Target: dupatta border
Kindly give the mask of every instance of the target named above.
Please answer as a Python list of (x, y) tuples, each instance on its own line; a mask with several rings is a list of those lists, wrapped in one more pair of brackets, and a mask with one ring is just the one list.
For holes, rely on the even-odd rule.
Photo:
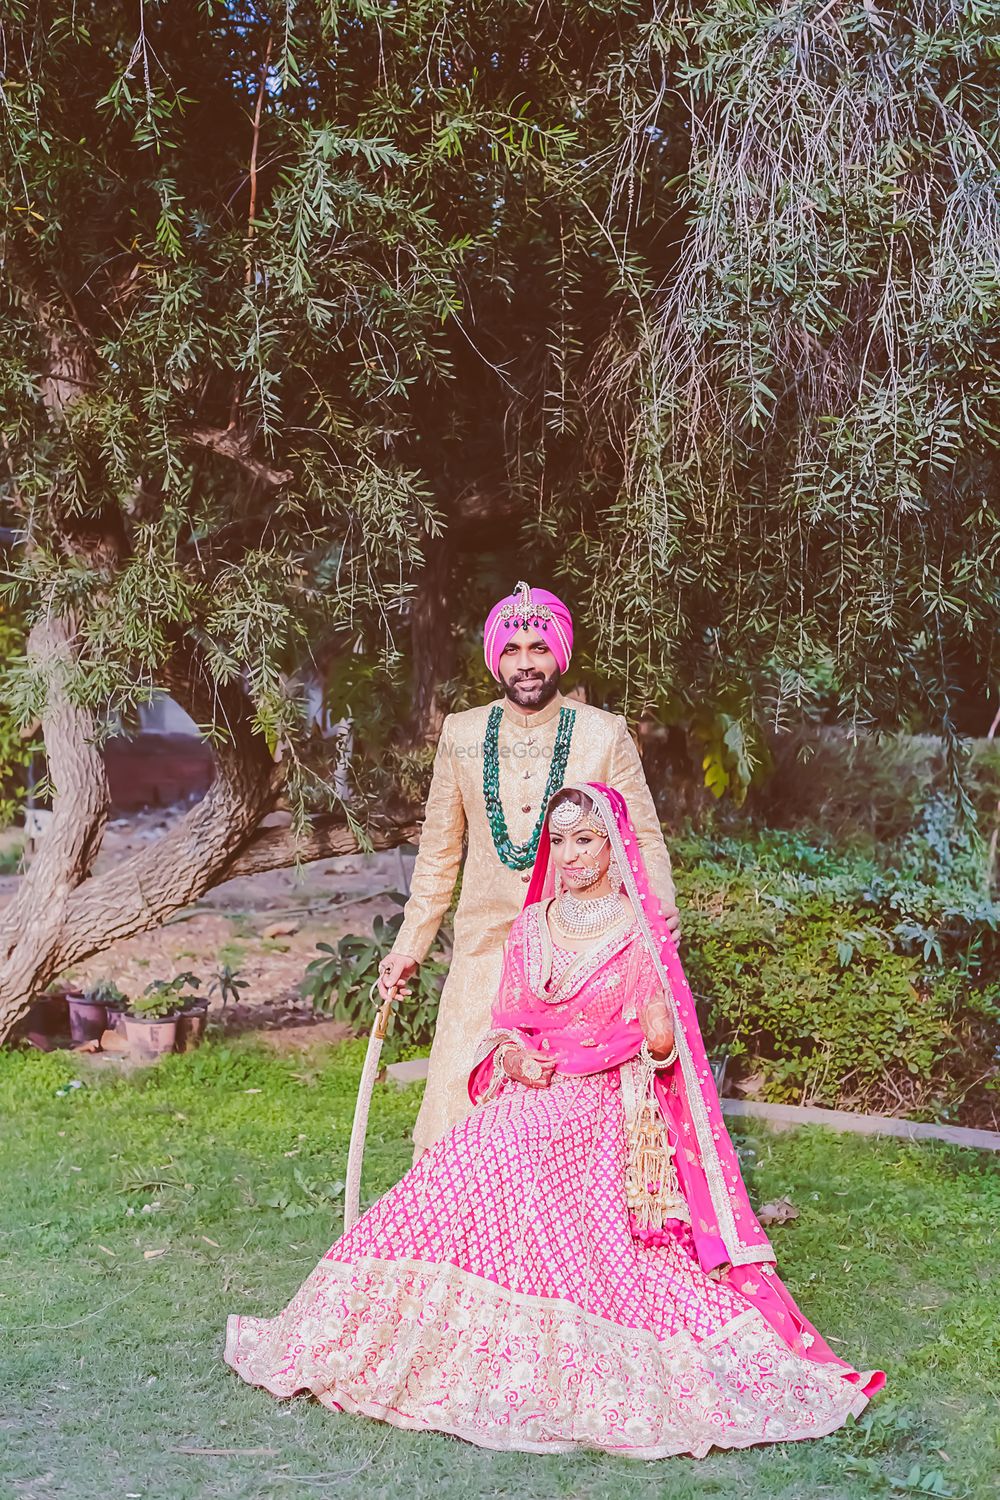
[[(579, 786), (597, 805), (604, 819), (624, 882), (633, 906), (640, 931), (652, 956), (670, 1006), (675, 1036), (688, 1102), (698, 1141), (702, 1167), (716, 1212), (721, 1237), (733, 1265), (775, 1260), (773, 1249), (767, 1241), (761, 1246), (749, 1245), (740, 1235), (718, 1152), (712, 1133), (712, 1126), (689, 1044), (686, 1029), (679, 1019), (676, 1000), (640, 897), (631, 864), (625, 850), (616, 816), (607, 797), (592, 784)], [(719, 1111), (720, 1123), (724, 1126), (720, 1102)]]

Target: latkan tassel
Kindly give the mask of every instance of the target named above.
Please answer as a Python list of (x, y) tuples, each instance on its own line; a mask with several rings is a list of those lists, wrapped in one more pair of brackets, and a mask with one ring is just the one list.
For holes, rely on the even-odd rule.
[(627, 1122), (628, 1163), (626, 1173), (626, 1201), (640, 1228), (663, 1228), (667, 1219), (690, 1221), (690, 1213), (681, 1192), (674, 1159), (675, 1149), (670, 1142), (667, 1126), (652, 1090), (652, 1073), (641, 1068), (635, 1108)]

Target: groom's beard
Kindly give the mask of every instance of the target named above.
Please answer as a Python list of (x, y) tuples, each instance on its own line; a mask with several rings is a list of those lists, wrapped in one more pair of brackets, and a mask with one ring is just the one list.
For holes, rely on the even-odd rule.
[(555, 695), (559, 689), (561, 675), (558, 668), (547, 679), (542, 672), (516, 674), (512, 680), (503, 684), (506, 697), (517, 707), (532, 709), (544, 707)]

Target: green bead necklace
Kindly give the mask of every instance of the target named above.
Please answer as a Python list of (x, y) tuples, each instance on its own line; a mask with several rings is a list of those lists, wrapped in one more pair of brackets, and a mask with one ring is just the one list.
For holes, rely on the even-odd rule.
[(525, 843), (515, 844), (510, 837), (500, 796), (499, 775), (499, 731), (503, 713), (503, 705), (493, 705), (489, 714), (484, 743), (483, 785), (487, 814), (495, 849), (500, 860), (510, 869), (521, 871), (533, 865), (536, 856), (547, 805), (552, 794), (563, 784), (576, 713), (575, 709), (564, 707), (560, 709), (552, 759), (537, 821), (531, 836)]

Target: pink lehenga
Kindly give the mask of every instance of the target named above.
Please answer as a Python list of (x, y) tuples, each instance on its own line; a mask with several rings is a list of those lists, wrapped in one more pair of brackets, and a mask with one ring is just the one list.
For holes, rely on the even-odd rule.
[[(469, 1092), (477, 1107), (336, 1241), (277, 1318), (229, 1317), (224, 1358), (243, 1379), (282, 1397), (308, 1391), (330, 1409), (366, 1414), (405, 1428), (438, 1430), (490, 1448), (543, 1452), (589, 1448), (645, 1459), (825, 1435), (859, 1412), (885, 1381), (881, 1371), (858, 1372), (838, 1358), (799, 1310), (775, 1272), (773, 1251), (749, 1204), (695, 1019), (693, 1002), (661, 909), (651, 891), (624, 800), (610, 788), (583, 782), (605, 819), (632, 907), (621, 927), (581, 956), (554, 944), (544, 915), (554, 887), (547, 832), (543, 831), (526, 902), (508, 937), (490, 1031), (471, 1060)], [(677, 1060), (653, 1073), (640, 1056), (642, 1007), (661, 992), (669, 999), (677, 1045)], [(514, 1038), (557, 1057), (557, 1070), (545, 1089), (516, 1084), (495, 1065), (499, 1043)]]

